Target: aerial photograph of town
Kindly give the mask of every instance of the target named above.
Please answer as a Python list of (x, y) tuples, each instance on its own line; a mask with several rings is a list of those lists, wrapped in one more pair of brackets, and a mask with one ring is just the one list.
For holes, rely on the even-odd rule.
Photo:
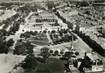
[(105, 73), (105, 0), (0, 0), (0, 73)]

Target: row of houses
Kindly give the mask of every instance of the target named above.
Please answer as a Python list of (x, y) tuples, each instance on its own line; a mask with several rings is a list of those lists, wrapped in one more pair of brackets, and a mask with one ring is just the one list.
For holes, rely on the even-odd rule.
[(46, 30), (46, 29), (50, 31), (52, 30), (56, 30), (60, 28), (61, 28), (59, 22), (58, 24), (58, 20), (54, 13), (46, 11), (41, 10), (37, 12), (35, 12), (30, 16), (28, 20), (28, 24), (34, 26), (34, 28), (39, 28), (39, 26), (41, 30)]

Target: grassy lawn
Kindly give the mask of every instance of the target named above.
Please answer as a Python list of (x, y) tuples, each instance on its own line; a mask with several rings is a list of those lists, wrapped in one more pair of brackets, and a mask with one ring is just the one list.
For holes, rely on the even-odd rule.
[(43, 40), (44, 41), (40, 40), (35, 40), (31, 41), (31, 42), (37, 45), (42, 45), (40, 46), (49, 45), (49, 43), (46, 39), (45, 41)]

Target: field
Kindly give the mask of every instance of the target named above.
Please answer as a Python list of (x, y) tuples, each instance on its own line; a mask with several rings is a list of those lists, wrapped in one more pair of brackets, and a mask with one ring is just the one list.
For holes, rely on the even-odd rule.
[(24, 61), (25, 56), (18, 56), (10, 54), (5, 55), (7, 54), (0, 54), (0, 73), (7, 73), (11, 71), (13, 70), (11, 69), (13, 69), (15, 65), (19, 64), (23, 59)]

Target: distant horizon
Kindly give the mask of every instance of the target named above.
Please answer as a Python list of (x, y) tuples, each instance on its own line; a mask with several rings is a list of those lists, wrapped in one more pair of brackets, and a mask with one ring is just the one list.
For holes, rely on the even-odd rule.
[[(0, 2), (42, 2), (42, 1), (59, 1), (59, 0), (0, 0)], [(70, 1), (102, 1), (102, 0), (70, 0)], [(69, 1), (69, 0), (68, 0)], [(104, 0), (103, 1), (104, 1)]]
[(45, 1), (43, 0), (0, 0), (0, 2), (17, 2), (15, 1), (22, 2), (28, 2), (31, 1), (29, 2), (36, 1)]

